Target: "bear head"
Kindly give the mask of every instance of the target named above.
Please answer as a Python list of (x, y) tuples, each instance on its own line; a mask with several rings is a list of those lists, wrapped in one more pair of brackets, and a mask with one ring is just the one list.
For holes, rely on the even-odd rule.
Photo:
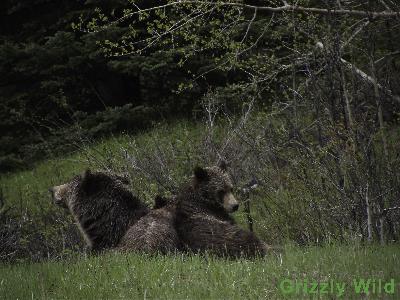
[(203, 200), (207, 202), (208, 205), (219, 209), (223, 208), (228, 214), (237, 210), (239, 206), (239, 204), (232, 192), (233, 186), (231, 179), (226, 170), (226, 166), (224, 163), (219, 166), (207, 167), (208, 168), (197, 167), (194, 169), (194, 173), (193, 188), (198, 192), (199, 192)]
[(94, 171), (94, 172), (88, 169), (83, 173), (75, 176), (68, 182), (58, 186), (54, 186), (49, 189), (53, 202), (59, 206), (65, 208), (71, 208), (79, 196), (86, 197), (92, 197), (101, 194), (103, 195), (112, 192), (116, 194), (120, 199), (124, 196), (131, 197), (131, 192), (128, 190), (129, 180), (126, 175), (115, 174), (110, 172)]

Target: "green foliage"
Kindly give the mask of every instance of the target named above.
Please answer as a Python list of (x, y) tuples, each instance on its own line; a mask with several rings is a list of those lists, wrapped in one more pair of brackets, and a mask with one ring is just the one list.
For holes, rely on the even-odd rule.
[[(322, 17), (316, 14), (285, 12), (274, 14), (260, 10), (256, 11), (222, 1), (191, 3), (166, 1), (161, 4), (153, 1), (90, 1), (75, 3), (51, 1), (4, 1), (4, 37), (0, 47), (0, 75), (2, 79), (0, 87), (0, 130), (7, 133), (0, 138), (0, 170), (5, 171), (27, 166), (51, 154), (43, 148), (42, 141), (50, 141), (51, 146), (64, 143), (60, 137), (80, 126), (83, 135), (102, 136), (106, 133), (141, 129), (152, 122), (138, 122), (125, 120), (135, 115), (124, 111), (145, 108), (156, 112), (147, 115), (155, 121), (161, 116), (167, 119), (181, 117), (197, 116), (203, 95), (211, 90), (226, 108), (239, 113), (249, 99), (245, 95), (255, 96), (264, 108), (291, 104), (297, 96), (309, 101), (301, 105), (311, 106), (312, 99), (325, 99), (321, 103), (331, 102), (332, 113), (336, 118), (343, 101), (343, 80), (333, 79), (341, 70), (337, 63), (342, 56), (369, 74), (371, 55), (377, 59), (396, 52), (398, 39), (388, 23), (377, 21), (369, 24), (367, 34), (354, 34), (359, 23), (355, 17), (331, 16)], [(378, 74), (396, 94), (397, 61), (395, 55), (392, 60), (384, 60), (377, 65)], [(298, 5), (337, 9), (337, 3), (319, 3), (315, 1), (299, 1)], [(391, 104), (384, 104), (384, 110), (389, 120), (396, 120)], [(379, 9), (379, 4), (359, 4), (366, 10)], [(316, 49), (316, 42), (325, 45), (323, 51)], [(153, 6), (165, 4), (169, 6), (151, 10)], [(369, 99), (366, 106), (375, 106), (374, 100)], [(352, 8), (357, 8), (355, 3), (345, 3)], [(356, 98), (363, 98), (361, 93)]]

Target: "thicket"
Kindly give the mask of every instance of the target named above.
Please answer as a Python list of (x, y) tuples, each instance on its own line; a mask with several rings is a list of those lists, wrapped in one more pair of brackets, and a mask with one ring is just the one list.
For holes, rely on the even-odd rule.
[[(73, 27), (96, 35), (124, 25), (129, 25), (124, 35), (116, 39), (104, 39), (99, 41), (106, 57), (119, 57), (174, 52), (179, 58), (178, 65), (186, 71), (188, 80), (180, 85), (180, 90), (189, 90), (206, 85), (210, 86), (203, 98), (204, 111), (211, 137), (215, 120), (220, 116), (232, 125), (231, 132), (217, 142), (212, 137), (206, 147), (209, 161), (224, 159), (232, 162), (240, 172), (238, 178), (252, 178), (252, 182), (261, 183), (278, 193), (283, 190), (289, 205), (302, 195), (296, 212), (286, 216), (295, 226), (303, 229), (295, 239), (304, 242), (333, 238), (346, 239), (348, 234), (359, 234), (363, 240), (384, 242), (398, 240), (399, 188), (399, 144), (397, 140), (400, 106), (398, 33), (395, 29), (399, 24), (399, 5), (391, 1), (350, 1), (323, 2), (305, 0), (301, 1), (243, 1), (167, 1), (147, 4), (131, 1), (128, 7), (117, 16), (108, 15), (106, 11), (98, 9), (90, 19), (83, 19)], [(207, 58), (209, 62), (197, 70), (192, 68), (199, 58)], [(232, 111), (234, 99), (239, 99), (241, 111)], [(233, 126), (233, 116), (241, 115), (239, 123)], [(259, 111), (255, 121), (250, 119), (252, 111)], [(218, 81), (222, 72), (227, 80)]]

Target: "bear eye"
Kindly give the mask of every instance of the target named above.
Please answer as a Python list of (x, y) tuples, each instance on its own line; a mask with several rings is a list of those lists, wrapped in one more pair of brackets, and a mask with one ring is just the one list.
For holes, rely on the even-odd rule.
[(224, 198), (225, 192), (224, 190), (220, 190), (218, 191), (217, 192), (218, 198), (221, 200)]
[(119, 175), (116, 175), (116, 177), (122, 184), (129, 185), (130, 183), (128, 177)]
[(128, 178), (123, 177), (122, 176), (121, 181), (123, 184), (129, 185), (130, 183)]

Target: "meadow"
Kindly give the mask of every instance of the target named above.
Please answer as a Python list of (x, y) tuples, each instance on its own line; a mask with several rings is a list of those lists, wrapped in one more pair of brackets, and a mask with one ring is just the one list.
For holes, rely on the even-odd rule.
[[(400, 295), (400, 246), (393, 242), (384, 246), (366, 243), (353, 235), (347, 234), (347, 240), (335, 239), (334, 231), (324, 228), (328, 233), (323, 240), (318, 240), (320, 227), (306, 209), (307, 203), (300, 200), (313, 196), (299, 191), (299, 185), (273, 190), (264, 186), (252, 196), (251, 206), (255, 232), (270, 244), (283, 248), (273, 252), (266, 257), (253, 260), (228, 260), (205, 255), (183, 254), (150, 256), (138, 253), (125, 254), (110, 252), (95, 256), (88, 254), (70, 216), (52, 203), (47, 189), (51, 186), (63, 183), (87, 168), (112, 170), (118, 172), (127, 172), (130, 176), (132, 190), (151, 206), (155, 194), (167, 194), (173, 192), (174, 188), (190, 177), (193, 165), (211, 163), (213, 158), (209, 151), (204, 151), (209, 135), (201, 124), (182, 123), (158, 126), (152, 130), (135, 136), (124, 135), (113, 137), (92, 143), (80, 143), (74, 153), (39, 163), (33, 169), (5, 175), (0, 178), (0, 183), (4, 204), (2, 210), (0, 285), (0, 299), (208, 299), (283, 299), (316, 298), (331, 299), (340, 297), (344, 299), (377, 298), (399, 299)], [(247, 227), (247, 216), (242, 207), (235, 217), (241, 226)], [(220, 126), (212, 133), (215, 139), (226, 135), (224, 126)], [(305, 233), (311, 242), (306, 244), (299, 232)], [(243, 198), (238, 189), (239, 198)]]
[[(339, 298), (346, 299), (396, 299), (400, 297), (399, 246), (347, 246), (331, 245), (323, 247), (304, 247), (286, 246), (282, 254), (272, 254), (263, 259), (249, 260), (227, 260), (204, 256), (190, 255), (151, 256), (140, 254), (124, 254), (110, 253), (90, 257), (78, 256), (65, 260), (51, 260), (40, 263), (8, 265), (0, 265), (0, 299), (261, 299), (308, 299), (312, 298), (333, 299)], [(368, 296), (364, 289), (356, 290), (354, 284), (355, 279), (358, 285), (360, 280), (370, 281)], [(384, 290), (384, 283), (389, 283), (392, 278), (395, 284), (393, 289)], [(378, 290), (379, 279), (382, 283), (382, 289)], [(342, 286), (342, 290), (337, 289), (336, 284)], [(374, 291), (373, 282), (377, 285)], [(296, 288), (296, 283), (301, 286)]]

